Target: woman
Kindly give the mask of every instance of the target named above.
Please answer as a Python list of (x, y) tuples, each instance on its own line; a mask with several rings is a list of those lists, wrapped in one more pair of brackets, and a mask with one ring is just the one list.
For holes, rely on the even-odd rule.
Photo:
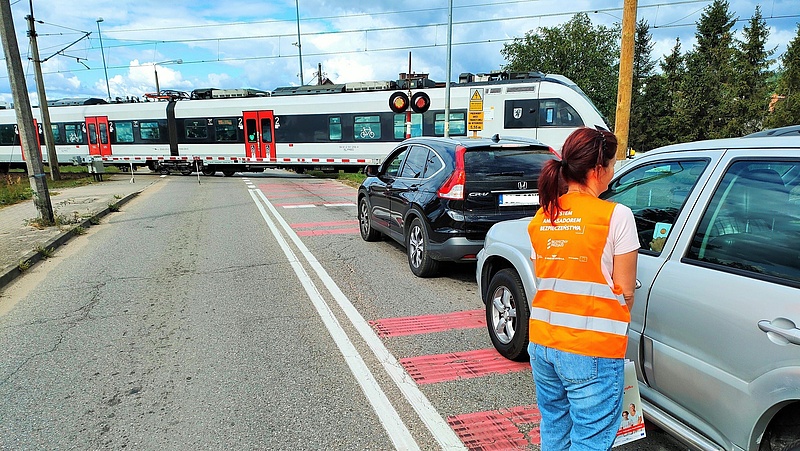
[(613, 133), (581, 127), (569, 136), (562, 147), (562, 160), (548, 161), (542, 169), (538, 185), (541, 207), (528, 226), (538, 288), (531, 307), (529, 352), (536, 389), (537, 404), (541, 414), (540, 431), (542, 451), (579, 450), (609, 450), (614, 441), (621, 417), (627, 331), (634, 294), (637, 253), (639, 243), (632, 211), (625, 206), (598, 199), (613, 177), (617, 142)]

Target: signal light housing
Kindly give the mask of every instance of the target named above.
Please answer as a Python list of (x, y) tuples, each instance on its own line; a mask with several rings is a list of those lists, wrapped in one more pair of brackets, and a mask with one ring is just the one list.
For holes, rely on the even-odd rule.
[(426, 93), (422, 92), (417, 92), (412, 96), (411, 101), (411, 107), (414, 112), (419, 113), (423, 113), (427, 111), (430, 107), (431, 102), (430, 98)]
[(408, 96), (403, 92), (399, 91), (392, 94), (389, 98), (389, 106), (392, 111), (396, 113), (401, 113), (405, 112), (408, 108), (410, 102)]

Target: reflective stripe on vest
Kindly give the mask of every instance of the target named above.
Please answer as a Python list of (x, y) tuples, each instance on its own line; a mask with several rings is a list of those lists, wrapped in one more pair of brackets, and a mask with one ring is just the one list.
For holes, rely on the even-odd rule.
[(542, 321), (554, 326), (560, 326), (583, 330), (614, 334), (626, 337), (628, 328), (627, 322), (613, 320), (605, 318), (589, 317), (566, 313), (552, 312), (542, 308), (532, 307), (530, 315), (531, 319)]
[(550, 290), (566, 294), (581, 295), (617, 300), (622, 305), (627, 305), (622, 294), (616, 295), (608, 284), (552, 278), (538, 279), (537, 289), (542, 290)]

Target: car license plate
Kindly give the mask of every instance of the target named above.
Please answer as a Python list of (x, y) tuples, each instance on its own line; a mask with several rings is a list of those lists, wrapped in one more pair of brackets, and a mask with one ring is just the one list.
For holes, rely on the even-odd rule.
[(514, 206), (535, 205), (539, 205), (539, 197), (538, 193), (528, 193), (524, 194), (499, 194), (499, 206)]

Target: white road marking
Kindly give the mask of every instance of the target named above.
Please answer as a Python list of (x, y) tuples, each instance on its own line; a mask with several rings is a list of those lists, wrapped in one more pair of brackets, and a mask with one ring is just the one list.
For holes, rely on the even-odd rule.
[(441, 449), (450, 450), (467, 450), (464, 445), (453, 430), (438, 412), (397, 360), (389, 351), (381, 340), (322, 266), (304, 244), (290, 226), (279, 214), (277, 210), (266, 197), (261, 190), (255, 192), (259, 196), (288, 236), (297, 247), (325, 286), (333, 296), (348, 318), (376, 356), (392, 379), (437, 441)]
[(313, 208), (317, 206), (313, 204), (301, 204), (299, 205), (285, 205), (281, 207), (287, 209), (306, 208)]
[(351, 206), (355, 207), (357, 205), (354, 203), (350, 202), (348, 203), (329, 203), (323, 204), (323, 206), (328, 207), (334, 207), (347, 206)]
[(397, 450), (420, 450), (419, 446), (402, 420), (394, 407), (375, 379), (368, 367), (316, 287), (311, 278), (285, 240), (275, 224), (256, 197), (256, 193), (260, 196), (278, 220), (285, 223), (260, 190), (249, 190), (250, 194), (273, 235), (280, 245), (297, 276), (349, 367)]

